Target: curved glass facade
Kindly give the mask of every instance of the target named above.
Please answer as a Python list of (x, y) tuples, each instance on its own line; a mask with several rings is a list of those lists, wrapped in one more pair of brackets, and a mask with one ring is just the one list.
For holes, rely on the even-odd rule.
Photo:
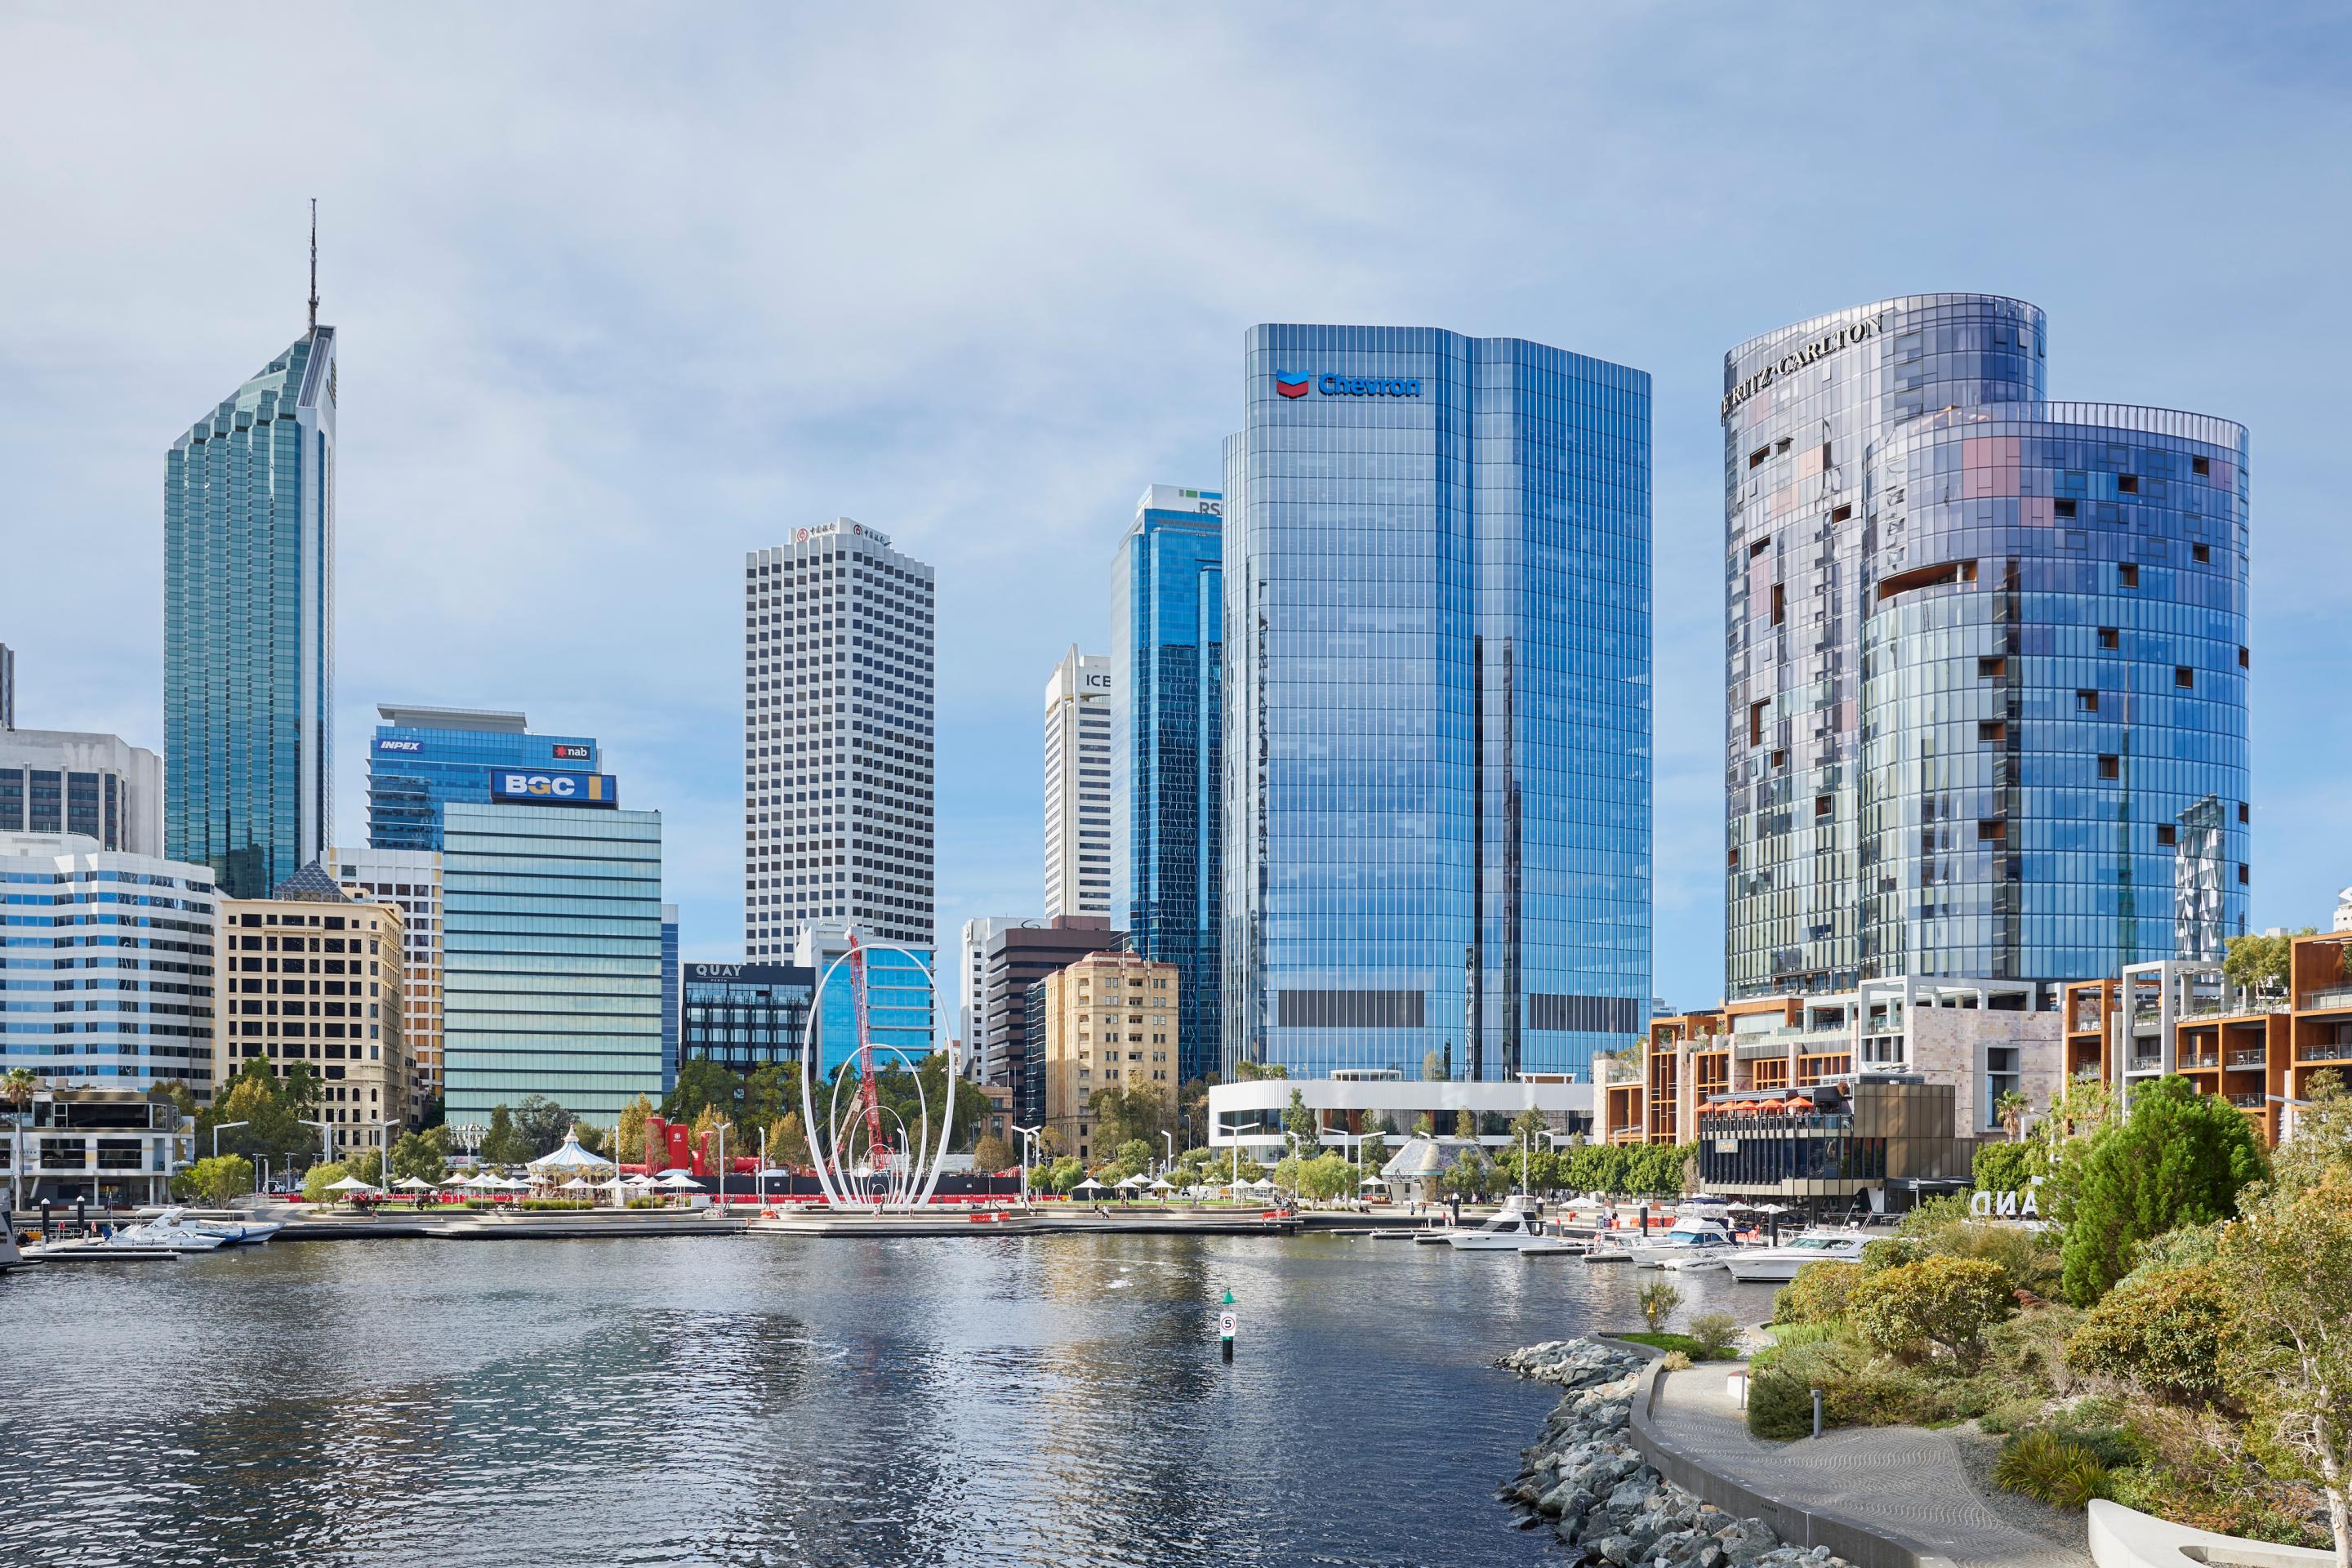
[(1651, 861), (1650, 384), (1645, 373), (1517, 339), (1473, 339), (1436, 329), (1260, 325), (1245, 336), (1245, 425), (1226, 447), (1223, 1071), (1244, 1058), (1310, 1077), (1361, 1068), (1484, 1079), (1589, 1068), (1591, 1055), (1637, 1038), (1649, 1011)]
[(2202, 415), (2107, 405), (1980, 405), (1923, 416), (1882, 440), (1869, 458), (1862, 695), (1862, 964), (1867, 973), (2038, 979), (2099, 976), (2144, 959), (2220, 955), (2221, 938), (2245, 930), (2248, 824), (2248, 481), (2244, 427)]
[(1858, 892), (1862, 637), (1864, 616), (1863, 480), (1868, 447), (1882, 433), (1930, 410), (2032, 400), (2043, 395), (2043, 313), (2025, 301), (1982, 294), (1925, 294), (1880, 300), (1786, 326), (1736, 347), (1725, 358), (1727, 675), (1727, 995), (1847, 989), (1864, 973)]

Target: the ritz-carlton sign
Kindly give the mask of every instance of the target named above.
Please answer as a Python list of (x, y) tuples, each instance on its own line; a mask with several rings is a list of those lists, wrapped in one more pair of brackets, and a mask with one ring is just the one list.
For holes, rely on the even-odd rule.
[(1726, 416), (1758, 392), (1782, 376), (1791, 374), (1835, 353), (1875, 336), (1880, 329), (1880, 318), (1873, 318), (1843, 326), (1787, 353), (1737, 384), (1722, 401), (1719, 416)]

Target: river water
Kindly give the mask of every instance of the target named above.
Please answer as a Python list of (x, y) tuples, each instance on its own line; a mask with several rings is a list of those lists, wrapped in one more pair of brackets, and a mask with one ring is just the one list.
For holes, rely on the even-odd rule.
[[(751, 1237), (632, 1240), (295, 1242), (187, 1260), (37, 1268), (0, 1278), (0, 1564), (722, 1564), (1384, 1565), (1478, 1568), (1559, 1561), (1544, 1532), (1516, 1532), (1491, 1494), (1538, 1433), (1553, 1394), (1487, 1366), (1506, 1348), (1635, 1321), (1633, 1269), (1337, 1237), (984, 1237), (876, 1242)], [(1722, 1305), (1757, 1321), (1770, 1294), (1717, 1274), (1680, 1277), (1689, 1313)], [(1230, 1289), (1241, 1324), (1235, 1362), (1220, 1361), (1214, 1315)]]

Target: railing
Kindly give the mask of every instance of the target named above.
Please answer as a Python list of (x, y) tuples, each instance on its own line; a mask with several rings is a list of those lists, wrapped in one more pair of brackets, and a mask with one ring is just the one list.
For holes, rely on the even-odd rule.
[(2260, 1048), (2232, 1050), (2228, 1053), (2226, 1059), (2228, 1068), (2236, 1068), (2264, 1066), (2266, 1061), (2266, 1052)]
[(2247, 1110), (2262, 1110), (2265, 1103), (2265, 1097), (2258, 1093), (2239, 1093), (2227, 1096), (2231, 1104), (2235, 1107)]
[[(2176, 1070), (2190, 1070), (2217, 1068), (2221, 1064), (2218, 1056), (2209, 1055), (2190, 1055), (2177, 1057), (2176, 1061)], [(2136, 1066), (2138, 1058), (2135, 1058)]]
[(2308, 1045), (2297, 1047), (2295, 1059), (2299, 1062), (2352, 1060), (2352, 1042), (2338, 1042), (2332, 1044)]
[(2276, 995), (2242, 994), (2236, 998), (2199, 997), (2190, 999), (2179, 1008), (2175, 1016), (2184, 1019), (2223, 1016), (2266, 1015), (2290, 1010), (2290, 998)]
[(2162, 1066), (2160, 1053), (2135, 1054), (2129, 1059), (2129, 1071), (2147, 1071), (2155, 1070)]
[(2352, 1008), (2352, 986), (2337, 986), (2308, 992), (2304, 994), (2301, 1005), (2304, 1010), (2329, 1010)]

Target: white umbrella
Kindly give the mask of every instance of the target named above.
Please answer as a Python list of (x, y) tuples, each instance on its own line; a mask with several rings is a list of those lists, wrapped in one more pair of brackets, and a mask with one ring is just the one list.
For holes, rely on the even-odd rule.
[(477, 1172), (462, 1184), (478, 1190), (489, 1190), (503, 1186), (501, 1179), (492, 1173), (484, 1170)]
[(1140, 1187), (1148, 1184), (1146, 1177), (1139, 1173), (1118, 1182), (1116, 1185), (1122, 1189)]
[(434, 1183), (412, 1176), (399, 1181), (394, 1185), (404, 1190), (417, 1191), (433, 1190)]
[(564, 1184), (558, 1190), (571, 1192), (588, 1192), (595, 1190), (593, 1184), (580, 1177), (575, 1178)]
[(1276, 1184), (1269, 1179), (1262, 1178), (1255, 1182), (1244, 1184), (1251, 1190), (1262, 1192), (1271, 1192), (1276, 1190)]
[(1151, 1182), (1150, 1186), (1151, 1190), (1158, 1191), (1176, 1191), (1174, 1184), (1162, 1178)]
[(352, 1176), (347, 1176), (332, 1184), (328, 1184), (325, 1190), (332, 1192), (371, 1192), (376, 1190), (371, 1184)]
[(651, 1177), (642, 1173), (631, 1174), (626, 1180), (625, 1184), (629, 1186), (641, 1189), (653, 1187), (659, 1184)]
[(682, 1170), (673, 1170), (665, 1173), (658, 1184), (674, 1189), (691, 1189), (699, 1190), (699, 1184)]
[(1385, 1185), (1383, 1180), (1377, 1176), (1368, 1176), (1360, 1183), (1360, 1187), (1378, 1187)]
[(1076, 1185), (1073, 1190), (1077, 1191), (1093, 1190), (1097, 1191), (1105, 1190), (1102, 1184), (1091, 1177), (1087, 1177)]

